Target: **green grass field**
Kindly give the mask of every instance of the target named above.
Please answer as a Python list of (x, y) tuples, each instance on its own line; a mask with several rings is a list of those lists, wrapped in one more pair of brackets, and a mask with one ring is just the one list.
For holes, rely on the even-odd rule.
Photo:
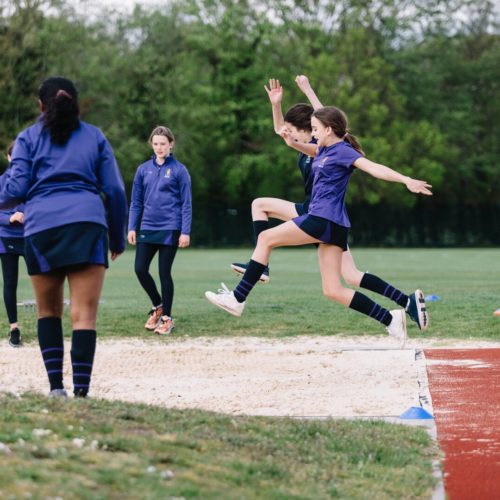
[[(189, 249), (179, 250), (174, 266), (175, 296), (173, 314), (176, 320), (175, 336), (259, 336), (280, 337), (306, 334), (329, 335), (385, 335), (384, 329), (375, 321), (330, 301), (323, 296), (315, 248), (281, 249), (273, 253), (271, 264), (271, 282), (266, 285), (259, 284), (250, 296), (243, 317), (237, 319), (215, 308), (204, 297), (204, 290), (217, 290), (222, 280), (232, 289), (238, 281), (237, 275), (228, 266), (233, 261), (247, 261), (252, 251), (248, 249), (224, 250)], [(492, 311), (500, 306), (500, 296), (498, 284), (500, 277), (500, 255), (497, 249), (362, 249), (353, 251), (358, 267), (376, 274), (408, 293), (420, 287), (426, 295), (436, 294), (442, 299), (428, 304), (431, 319), (429, 331), (422, 335), (412, 324), (409, 329), (410, 336), (466, 339), (471, 338), (496, 339), (500, 337), (500, 319), (493, 317)], [(108, 270), (98, 322), (98, 334), (102, 337), (147, 336), (143, 328), (150, 305), (133, 272), (133, 251), (126, 251)], [(34, 340), (36, 322), (33, 309), (20, 310), (20, 319), (26, 341)], [(19, 300), (34, 299), (28, 279), (22, 274), (18, 295)], [(390, 310), (397, 307), (394, 303), (376, 294), (367, 293)], [(66, 331), (70, 332), (66, 314)], [(156, 260), (151, 271), (156, 272)]]
[(29, 395), (22, 398), (0, 396), (0, 440), (10, 451), (0, 450), (0, 498), (127, 499), (284, 499), (361, 498), (430, 498), (433, 484), (430, 462), (437, 452), (424, 430), (374, 421), (370, 422), (333, 420), (317, 421), (254, 417), (233, 417), (192, 410), (181, 411), (98, 400), (53, 400), (40, 396)]
[[(325, 420), (321, 421), (255, 417), (232, 417), (199, 411), (181, 411), (94, 399), (54, 401), (38, 395), (26, 394), (20, 398), (9, 395), (0, 396), (0, 489), (0, 498), (153, 498), (236, 498), (240, 499), (341, 498), (431, 498), (433, 486), (432, 462), (438, 455), (437, 447), (423, 429), (372, 421)], [(204, 299), (204, 290), (215, 290), (223, 280), (231, 289), (237, 282), (237, 276), (228, 268), (231, 261), (247, 261), (250, 250), (179, 250), (174, 271), (176, 290), (173, 314), (178, 324), (174, 337), (219, 336), (244, 336), (281, 337), (303, 335), (385, 335), (383, 328), (373, 321), (323, 298), (314, 248), (275, 251), (271, 265), (271, 284), (259, 285), (250, 298), (244, 316), (239, 320), (213, 307)], [(431, 326), (424, 338), (499, 340), (500, 320), (491, 314), (500, 304), (498, 251), (469, 249), (395, 250), (362, 249), (353, 252), (359, 267), (382, 277), (408, 292), (421, 287), (425, 294), (437, 294), (442, 300), (430, 303)], [(133, 251), (127, 251), (108, 271), (97, 328), (99, 337), (123, 337), (158, 338), (142, 330), (149, 304), (133, 273)], [(19, 309), (25, 343), (35, 342), (36, 315), (31, 307)], [(19, 285), (19, 301), (34, 298), (24, 272)], [(422, 335), (413, 325), (409, 334), (414, 337)], [(66, 335), (71, 331), (66, 313)], [(382, 304), (392, 308), (391, 302), (381, 299)]]

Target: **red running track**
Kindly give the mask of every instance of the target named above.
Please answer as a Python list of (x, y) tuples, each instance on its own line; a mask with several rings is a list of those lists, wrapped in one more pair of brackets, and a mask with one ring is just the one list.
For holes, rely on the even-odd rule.
[(439, 445), (444, 454), (443, 462), (445, 490), (449, 500), (485, 500), (500, 499), (500, 349), (430, 349), (424, 351), (427, 362), (427, 370)]

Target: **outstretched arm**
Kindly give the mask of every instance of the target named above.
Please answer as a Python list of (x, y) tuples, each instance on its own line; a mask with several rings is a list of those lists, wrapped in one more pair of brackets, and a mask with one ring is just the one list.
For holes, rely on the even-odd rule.
[(352, 164), (357, 168), (366, 172), (376, 178), (390, 182), (404, 183), (409, 191), (419, 194), (432, 195), (431, 189), (433, 187), (425, 181), (417, 180), (407, 176), (405, 176), (390, 168), (384, 165), (375, 163), (364, 157), (360, 157)]
[(281, 103), (283, 95), (283, 89), (280, 84), (279, 80), (275, 79), (269, 79), (269, 89), (266, 85), (264, 86), (270, 100), (272, 108), (273, 122), (275, 133), (279, 135), (281, 130), (284, 126), (284, 120), (282, 111), (281, 107)]
[(303, 75), (296, 75), (295, 81), (301, 91), (304, 93), (315, 110), (323, 107), (323, 106), (316, 94), (312, 88), (309, 81), (307, 76)]

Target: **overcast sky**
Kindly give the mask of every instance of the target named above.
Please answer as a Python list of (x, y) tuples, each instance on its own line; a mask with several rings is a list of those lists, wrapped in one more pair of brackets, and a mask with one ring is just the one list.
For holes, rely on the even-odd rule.
[[(115, 8), (122, 11), (131, 11), (136, 4), (138, 4), (144, 7), (151, 6), (156, 6), (168, 4), (172, 0), (68, 0), (69, 4), (79, 7), (79, 10), (85, 11), (90, 9), (99, 11), (103, 6)], [(496, 9), (500, 14), (500, 0), (493, 0)]]

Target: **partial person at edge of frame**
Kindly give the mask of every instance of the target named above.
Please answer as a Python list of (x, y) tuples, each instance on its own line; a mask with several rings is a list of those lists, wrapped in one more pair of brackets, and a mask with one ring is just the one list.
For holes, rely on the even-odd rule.
[(205, 296), (211, 303), (235, 316), (241, 316), (248, 297), (268, 263), (273, 249), (285, 246), (298, 246), (318, 243), (318, 253), (323, 292), (326, 297), (372, 318), (384, 325), (390, 336), (398, 340), (402, 348), (407, 340), (406, 317), (404, 309), (389, 311), (359, 292), (345, 287), (341, 283), (342, 254), (347, 248), (347, 240), (350, 224), (345, 205), (345, 196), (349, 180), (354, 168), (364, 171), (376, 178), (390, 182), (402, 183), (413, 193), (431, 195), (431, 185), (424, 181), (410, 178), (384, 165), (367, 160), (356, 138), (350, 133), (346, 116), (339, 108), (325, 107), (314, 111), (311, 121), (313, 135), (318, 145), (298, 143), (285, 128), (281, 134), (287, 145), (299, 151), (314, 157), (313, 166), (314, 181), (311, 200), (307, 213), (260, 233), (257, 244), (245, 273), (236, 288), (232, 292), (223, 284), (217, 294), (207, 290)]
[[(19, 276), (19, 258), (24, 255), (24, 203), (9, 209), (0, 210), (0, 256), (3, 280), (3, 298), (9, 324), (9, 345), (15, 348), (20, 347), (22, 343), (21, 331), (18, 322), (17, 299), (17, 291)], [(10, 167), (11, 158), (14, 142), (12, 142), (8, 148), (7, 153), (7, 159)]]
[[(175, 144), (175, 139), (171, 130), (164, 126), (156, 126), (150, 134), (149, 141), (153, 151), (151, 159), (140, 165), (135, 174), (132, 190), (128, 229), (128, 242), (136, 246), (135, 263), (135, 272), (142, 287), (151, 301), (152, 305), (145, 328), (159, 335), (169, 335), (175, 327), (171, 312), (174, 294), (174, 284), (172, 276), (172, 267), (178, 248), (187, 248), (190, 244), (190, 237), (192, 217), (191, 180), (187, 168), (175, 158), (172, 152)], [(153, 277), (149, 271), (152, 260), (157, 252), (161, 294), (159, 292)]]
[(73, 82), (63, 77), (50, 77), (41, 84), (38, 96), (41, 115), (35, 124), (22, 131), (16, 139), (10, 169), (0, 180), (0, 208), (8, 208), (25, 200), (25, 257), (36, 300), (38, 321), (37, 328), (39, 342), (50, 385), (50, 396), (67, 397), (63, 379), (64, 346), (62, 324), (64, 282), (68, 279), (70, 298), (70, 315), (72, 324), (71, 357), (73, 376), (73, 390), (75, 397), (86, 397), (90, 386), (96, 343), (96, 320), (100, 295), (108, 262), (108, 245), (112, 261), (124, 251), (127, 213), (127, 203), (124, 184), (110, 144), (102, 132), (96, 127), (80, 120), (78, 93)]
[[(304, 75), (298, 75), (295, 79), (296, 84), (306, 96), (311, 104), (298, 103), (294, 105), (283, 115), (281, 105), (284, 92), (279, 79), (269, 79), (269, 88), (265, 86), (272, 108), (273, 124), (275, 133), (280, 136), (283, 129), (287, 129), (294, 141), (307, 144), (316, 144), (312, 137), (311, 118), (314, 110), (322, 108), (322, 104), (311, 86), (308, 78)], [(420, 330), (427, 330), (429, 322), (429, 317), (423, 292), (419, 289), (408, 295), (402, 291), (372, 273), (359, 271), (355, 263), (349, 245), (342, 255), (342, 277), (347, 285), (364, 288), (384, 296), (391, 300), (404, 309)], [(299, 151), (298, 164), (304, 184), (305, 198), (302, 203), (295, 203), (281, 199), (268, 197), (255, 199), (252, 203), (252, 219), (256, 242), (260, 233), (269, 228), (269, 217), (285, 221), (291, 220), (306, 213), (310, 203), (313, 181), (311, 166), (313, 158)], [(231, 268), (238, 273), (243, 274), (249, 263), (232, 262)], [(270, 275), (267, 265), (258, 281), (266, 283), (270, 281)]]

